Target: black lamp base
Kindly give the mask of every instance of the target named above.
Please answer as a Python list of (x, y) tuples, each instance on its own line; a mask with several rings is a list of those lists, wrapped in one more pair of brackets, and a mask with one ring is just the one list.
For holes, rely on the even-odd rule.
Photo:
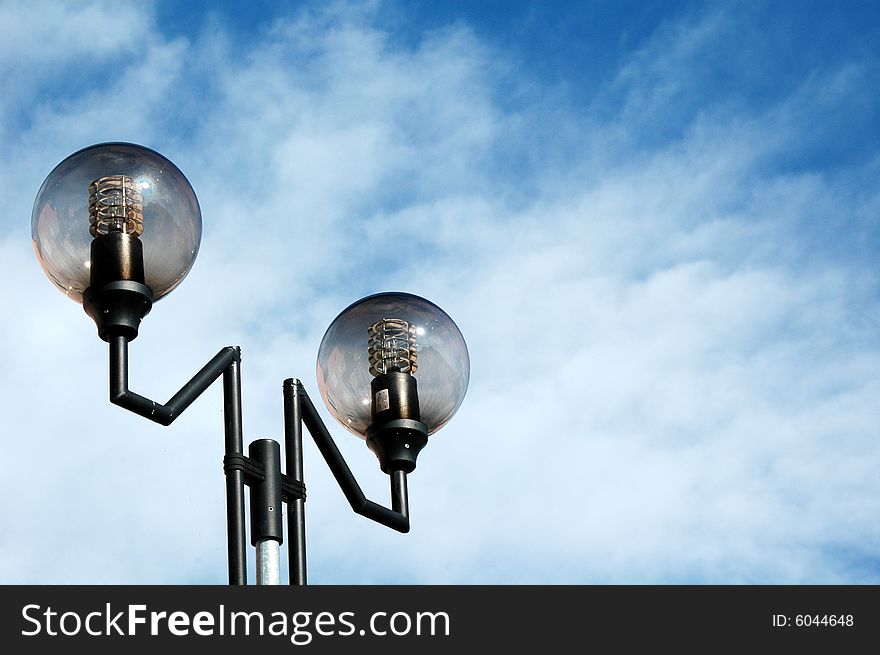
[(108, 342), (114, 337), (121, 336), (130, 341), (136, 338), (141, 320), (148, 314), (152, 306), (153, 295), (151, 289), (145, 285), (134, 281), (122, 280), (86, 289), (83, 294), (83, 306), (85, 311), (96, 323), (100, 338)]
[(399, 419), (390, 421), (378, 426), (371, 426), (367, 432), (367, 445), (378, 457), (381, 470), (389, 475), (396, 470), (411, 473), (416, 467), (416, 460), (419, 453), (428, 442), (427, 427), (421, 422), (409, 419)]

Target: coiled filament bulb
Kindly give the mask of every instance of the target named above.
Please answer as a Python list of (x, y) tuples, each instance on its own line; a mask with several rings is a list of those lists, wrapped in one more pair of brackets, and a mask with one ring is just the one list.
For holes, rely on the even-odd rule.
[(405, 320), (392, 318), (385, 318), (369, 326), (368, 331), (369, 369), (372, 376), (379, 376), (391, 372), (400, 372), (414, 374), (417, 370), (417, 359), (416, 328)]
[(98, 178), (89, 185), (89, 229), (91, 236), (105, 235), (115, 231), (138, 236), (143, 233), (143, 205), (142, 194), (133, 179), (124, 175), (114, 175)]

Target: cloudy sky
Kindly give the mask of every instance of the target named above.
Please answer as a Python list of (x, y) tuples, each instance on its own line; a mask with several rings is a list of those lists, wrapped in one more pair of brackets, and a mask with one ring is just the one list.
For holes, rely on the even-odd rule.
[[(352, 514), (311, 441), (305, 447), (311, 583), (880, 583), (880, 75), (880, 9), (875, 2), (485, 2), (41, 2), (0, 1), (0, 286), (4, 297), (2, 389), (4, 473), (0, 478), (0, 583), (224, 583), (226, 578), (221, 387), (217, 384), (168, 429), (108, 404), (106, 348), (82, 309), (52, 288), (34, 257), (28, 229), (33, 199), (47, 173), (71, 152), (102, 141), (131, 141), (163, 152), (188, 176), (201, 202), (204, 230), (199, 258), (185, 283), (155, 306), (131, 348), (131, 388), (163, 402), (223, 345), (241, 345), (245, 440), (281, 436), (281, 380), (299, 376), (320, 405), (314, 370), (320, 337), (339, 311), (365, 294), (402, 289), (431, 299), (453, 316), (469, 343), (472, 369), (468, 396), (456, 417), (431, 440), (410, 480), (413, 531), (401, 536)], [(362, 441), (330, 425), (368, 497), (386, 502), (388, 482)]]

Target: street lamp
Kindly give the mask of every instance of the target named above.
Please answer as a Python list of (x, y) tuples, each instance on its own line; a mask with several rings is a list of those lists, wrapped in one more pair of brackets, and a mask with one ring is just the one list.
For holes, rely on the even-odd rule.
[(276, 440), (260, 439), (252, 442), (244, 455), (241, 405), (240, 348), (226, 346), (164, 405), (129, 390), (128, 347), (153, 304), (179, 285), (191, 268), (199, 251), (202, 215), (193, 189), (177, 167), (157, 152), (130, 143), (107, 143), (91, 146), (69, 156), (50, 173), (37, 194), (32, 216), (32, 236), (35, 252), (46, 275), (68, 298), (80, 303), (95, 322), (100, 338), (109, 343), (110, 402), (162, 425), (169, 425), (214, 382), (223, 377), (229, 583), (247, 584), (244, 486), (250, 487), (250, 541), (256, 549), (257, 584), (280, 583), (281, 507), (287, 504), (290, 584), (306, 584), (305, 527), (302, 430), (305, 426), (355, 512), (398, 531), (409, 532), (407, 475), (415, 469), (417, 456), (432, 434), (445, 425), (463, 402), (470, 374), (467, 347), (455, 323), (437, 305), (408, 293), (378, 293), (354, 303), (333, 320), (320, 345), (317, 364), (318, 388), (330, 412), (346, 429), (365, 439), (391, 481), (391, 508), (367, 500), (299, 379), (289, 378), (283, 383), (285, 460), (286, 474), (282, 473), (280, 447)]

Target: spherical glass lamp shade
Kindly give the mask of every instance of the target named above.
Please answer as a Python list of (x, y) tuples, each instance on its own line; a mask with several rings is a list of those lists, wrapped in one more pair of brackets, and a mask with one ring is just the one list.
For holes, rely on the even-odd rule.
[(32, 214), (32, 238), (36, 254), (46, 275), (69, 298), (82, 304), (84, 291), (90, 284), (90, 245), (95, 237), (115, 230), (137, 236), (143, 244), (145, 284), (152, 290), (153, 302), (173, 290), (187, 275), (198, 253), (202, 229), (200, 208), (195, 194), (187, 179), (173, 163), (158, 153), (142, 146), (126, 143), (103, 143), (86, 148), (66, 157), (46, 178), (37, 195)]
[[(443, 310), (427, 300), (408, 293), (387, 292), (373, 295), (358, 301), (346, 309), (331, 323), (320, 345), (317, 362), (318, 386), (323, 399), (332, 415), (349, 431), (364, 438), (371, 423), (371, 380), (389, 370), (408, 372), (416, 379), (421, 418), (430, 435), (444, 426), (460, 407), (468, 386), (470, 367), (467, 345), (457, 326)], [(384, 336), (385, 351), (375, 345)], [(404, 335), (401, 340), (394, 337), (395, 330)], [(388, 344), (398, 344), (389, 349)]]

